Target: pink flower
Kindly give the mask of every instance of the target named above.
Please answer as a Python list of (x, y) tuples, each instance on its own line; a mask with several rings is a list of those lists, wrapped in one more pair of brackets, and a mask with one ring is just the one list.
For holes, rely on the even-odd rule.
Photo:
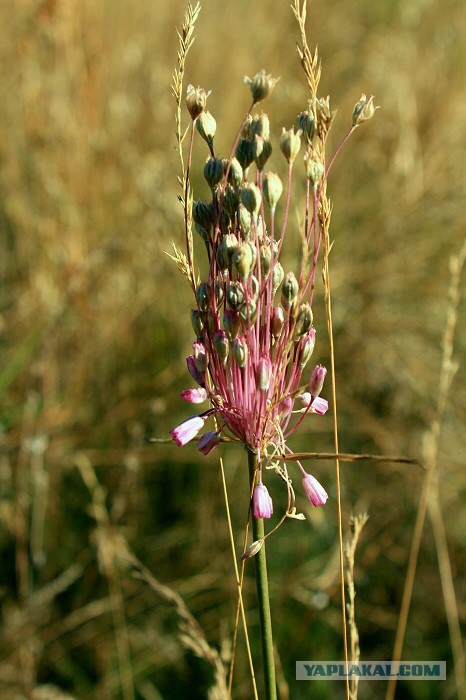
[(186, 401), (194, 404), (198, 404), (204, 402), (208, 397), (208, 391), (204, 388), (193, 388), (191, 389), (183, 390), (181, 393), (181, 397)]
[(317, 413), (315, 414), (323, 415), (327, 412), (328, 408), (328, 401), (320, 397), (313, 398), (310, 392), (305, 392), (299, 396), (299, 397), (304, 407), (308, 407), (310, 403), (311, 405), (310, 412)]
[(273, 505), (272, 500), (266, 487), (261, 482), (255, 486), (253, 493), (253, 513), (255, 518), (270, 518), (273, 512)]
[(210, 431), (200, 437), (197, 443), (197, 447), (202, 454), (207, 455), (213, 450), (217, 447), (220, 441), (220, 434), (216, 431)]
[(323, 387), (324, 382), (327, 370), (324, 366), (320, 365), (316, 365), (311, 375), (309, 384), (310, 392), (313, 397), (318, 397)]
[(322, 485), (318, 481), (315, 477), (303, 471), (304, 476), (302, 480), (303, 487), (309, 500), (314, 507), (325, 504), (328, 498), (328, 495)]
[(193, 378), (201, 387), (205, 385), (205, 374), (199, 371), (196, 366), (194, 354), (186, 358), (188, 370)]
[(170, 431), (173, 441), (179, 446), (183, 446), (193, 439), (203, 427), (206, 419), (206, 417), (196, 415), (189, 418), (181, 423), (181, 424)]

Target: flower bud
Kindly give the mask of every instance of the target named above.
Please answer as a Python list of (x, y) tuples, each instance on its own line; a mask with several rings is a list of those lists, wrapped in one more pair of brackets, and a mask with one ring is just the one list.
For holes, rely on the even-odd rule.
[(230, 310), (226, 310), (224, 314), (224, 325), (227, 336), (230, 342), (236, 339), (240, 331), (241, 327), (241, 322), (239, 317), (234, 311)]
[(284, 271), (281, 263), (277, 261), (273, 268), (273, 295), (277, 291), (284, 278)]
[(237, 282), (231, 282), (227, 288), (226, 295), (227, 303), (235, 312), (244, 301), (244, 291), (241, 283)]
[(250, 275), (249, 279), (250, 285), (250, 294), (251, 298), (257, 301), (259, 293), (259, 284), (258, 280), (255, 275)]
[(213, 345), (222, 364), (225, 365), (227, 361), (229, 352), (229, 344), (228, 340), (224, 331), (219, 331), (214, 334), (212, 339)]
[(209, 432), (201, 436), (197, 442), (197, 446), (199, 451), (204, 455), (208, 455), (211, 451), (217, 447), (220, 441), (220, 434), (216, 431), (209, 431)]
[(283, 329), (284, 324), (285, 320), (285, 316), (282, 307), (274, 307), (272, 311), (270, 326), (272, 336), (276, 339), (279, 337)]
[(219, 183), (222, 179), (224, 174), (224, 165), (222, 160), (218, 158), (211, 158), (206, 161), (204, 169), (204, 176), (211, 189), (214, 190)]
[(203, 111), (199, 116), (196, 122), (196, 126), (198, 131), (200, 135), (208, 145), (211, 150), (212, 146), (216, 131), (216, 122), (215, 118), (211, 115), (209, 111)]
[(241, 200), (246, 208), (250, 213), (255, 220), (259, 212), (261, 204), (262, 199), (260, 191), (258, 187), (253, 183), (245, 185), (242, 189), (241, 194)]
[(322, 390), (327, 370), (324, 366), (316, 365), (311, 375), (309, 385), (309, 390), (313, 398), (314, 397), (318, 397)]
[(238, 189), (243, 181), (243, 169), (240, 164), (240, 163), (236, 157), (233, 157), (230, 164), (230, 168), (228, 174), (228, 181), (234, 188)]
[(291, 308), (294, 304), (298, 295), (299, 287), (294, 273), (290, 272), (285, 276), (282, 286), (281, 299), (282, 306), (285, 308)]
[(239, 275), (242, 279), (246, 279), (249, 275), (251, 271), (254, 260), (254, 256), (252, 250), (252, 246), (248, 242), (244, 242), (236, 248), (232, 255), (232, 260), (233, 264), (237, 270)]
[(267, 279), (270, 272), (271, 262), (271, 251), (270, 246), (262, 245), (259, 252), (260, 254), (260, 260), (261, 272), (263, 279)]
[(248, 238), (251, 232), (252, 228), (252, 217), (250, 213), (241, 202), (238, 209), (239, 221), (241, 232), (243, 239)]
[(325, 170), (323, 164), (318, 160), (307, 154), (305, 154), (304, 161), (306, 170), (306, 174), (313, 188), (315, 188), (321, 183), (323, 176), (324, 178)]
[(186, 401), (194, 404), (198, 404), (204, 402), (209, 397), (207, 390), (204, 388), (190, 388), (192, 389), (183, 390), (181, 393), (181, 397)]
[(249, 133), (251, 138), (253, 138), (257, 135), (267, 141), (270, 139), (270, 124), (268, 116), (262, 112), (260, 116), (256, 115), (253, 117), (249, 127)]
[(223, 204), (223, 210), (230, 216), (228, 217), (233, 217), (236, 212), (239, 205), (240, 199), (239, 192), (235, 188), (228, 184), (224, 191)]
[(241, 338), (237, 338), (233, 341), (232, 350), (233, 356), (236, 362), (240, 368), (244, 368), (246, 364), (247, 360), (248, 352), (248, 347), (246, 342)]
[(374, 106), (374, 95), (367, 98), (365, 94), (362, 94), (361, 98), (355, 106), (353, 111), (353, 115), (352, 126), (355, 127), (368, 120), (372, 118), (375, 112), (379, 107)]
[(311, 503), (315, 507), (325, 504), (328, 498), (328, 495), (325, 490), (315, 477), (305, 472), (302, 481), (303, 487), (306, 494)]
[(272, 370), (272, 363), (268, 357), (262, 357), (259, 361), (256, 372), (256, 383), (258, 387), (261, 391), (268, 391), (270, 386), (270, 382)]
[(195, 437), (202, 428), (203, 428), (206, 418), (205, 416), (193, 416), (185, 421), (169, 432), (173, 440), (178, 446), (182, 446), (186, 444)]
[(231, 259), (233, 252), (238, 245), (238, 240), (234, 234), (226, 234), (223, 238), (220, 244), (217, 249), (216, 259), (218, 266), (220, 270), (224, 271), (228, 269), (231, 263)]
[(265, 200), (272, 211), (275, 211), (276, 206), (282, 194), (283, 188), (282, 182), (278, 175), (268, 171), (263, 178), (263, 193)]
[(209, 231), (211, 227), (212, 221), (212, 203), (208, 203), (199, 199), (193, 202), (192, 213), (193, 218), (194, 222), (198, 224), (207, 231)]
[(308, 332), (312, 325), (313, 318), (313, 314), (309, 304), (305, 303), (300, 305), (296, 321), (295, 328), (295, 334), (299, 336), (303, 335)]
[(288, 163), (292, 164), (296, 157), (301, 147), (301, 143), (300, 132), (296, 133), (294, 131), (292, 128), (287, 131), (283, 127), (282, 134), (280, 140), (280, 148)]
[(199, 371), (196, 366), (195, 361), (194, 355), (191, 355), (186, 358), (187, 366), (189, 372), (193, 378), (201, 387), (205, 387), (205, 374), (200, 372)]
[(311, 144), (315, 134), (315, 121), (314, 116), (310, 109), (300, 112), (297, 118), (296, 127), (296, 131), (300, 130), (305, 141), (309, 145)]
[(196, 367), (199, 372), (204, 373), (206, 372), (208, 363), (207, 353), (204, 344), (200, 342), (195, 342), (193, 345), (193, 350), (194, 362)]
[(272, 500), (266, 487), (263, 483), (258, 483), (255, 487), (253, 493), (253, 514), (255, 518), (270, 518), (273, 513), (273, 505)]
[(255, 322), (257, 318), (257, 305), (255, 299), (249, 299), (248, 303), (243, 304), (239, 310), (239, 315), (248, 330)]
[(204, 110), (206, 106), (206, 102), (207, 98), (210, 93), (206, 93), (205, 90), (199, 87), (196, 90), (193, 85), (189, 84), (187, 89), (186, 104), (189, 112), (193, 120), (197, 119)]
[(235, 152), (236, 158), (240, 165), (244, 172), (250, 166), (254, 159), (252, 151), (252, 142), (248, 139), (240, 139)]
[(217, 306), (220, 306), (223, 300), (224, 296), (224, 286), (222, 282), (217, 280), (215, 283), (214, 288), (216, 302)]
[(195, 229), (203, 241), (207, 246), (210, 244), (208, 232), (201, 226), (197, 223), (195, 223)]
[(191, 312), (191, 321), (194, 332), (197, 337), (201, 337), (203, 334), (205, 326), (205, 313), (194, 308)]
[(312, 356), (315, 344), (315, 337), (316, 333), (314, 328), (311, 328), (306, 334), (302, 336), (299, 342), (298, 355), (298, 360), (301, 368), (304, 368), (307, 363)]
[(280, 414), (280, 418), (283, 422), (290, 414), (293, 408), (294, 403), (294, 399), (290, 396), (282, 400), (278, 406), (278, 410)]
[(210, 305), (212, 294), (210, 287), (205, 283), (201, 283), (198, 287), (196, 291), (196, 296), (197, 302), (201, 311), (207, 311), (208, 306)]
[(270, 74), (268, 76), (263, 69), (252, 78), (252, 79), (245, 75), (244, 82), (250, 86), (253, 102), (255, 104), (269, 96), (272, 92), (278, 79), (279, 78), (272, 78)]
[(259, 170), (263, 169), (272, 152), (272, 145), (270, 140), (265, 140), (263, 137), (256, 135), (252, 144), (252, 152), (256, 165)]

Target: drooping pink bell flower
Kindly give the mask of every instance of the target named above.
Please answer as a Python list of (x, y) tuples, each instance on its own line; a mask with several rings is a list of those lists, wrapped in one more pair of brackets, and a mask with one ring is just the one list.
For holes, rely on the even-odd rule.
[(186, 401), (190, 403), (197, 404), (204, 402), (208, 398), (209, 394), (205, 388), (190, 388), (192, 389), (183, 390), (181, 393), (181, 397)]
[(193, 378), (201, 387), (205, 385), (205, 374), (199, 371), (196, 366), (195, 359), (194, 355), (189, 355), (186, 359), (188, 370)]
[(313, 397), (318, 397), (322, 390), (327, 370), (324, 366), (320, 365), (316, 365), (311, 375), (309, 384), (309, 388), (310, 392)]
[(207, 416), (200, 416), (196, 415), (189, 418), (184, 421), (179, 425), (170, 431), (173, 441), (179, 446), (183, 446), (192, 440), (199, 432), (203, 427)]
[(253, 513), (255, 518), (270, 518), (273, 513), (273, 503), (266, 486), (261, 482), (255, 486), (253, 493)]
[(299, 397), (304, 407), (308, 407), (311, 404), (310, 412), (317, 413), (315, 414), (323, 415), (327, 412), (328, 408), (328, 401), (320, 397), (313, 398), (310, 392), (305, 392), (299, 396)]
[(197, 443), (197, 447), (202, 454), (206, 456), (213, 450), (217, 447), (220, 441), (220, 434), (216, 431), (210, 431), (200, 437)]
[(302, 484), (308, 498), (314, 507), (325, 504), (328, 498), (328, 494), (316, 478), (309, 474), (303, 471), (303, 475)]

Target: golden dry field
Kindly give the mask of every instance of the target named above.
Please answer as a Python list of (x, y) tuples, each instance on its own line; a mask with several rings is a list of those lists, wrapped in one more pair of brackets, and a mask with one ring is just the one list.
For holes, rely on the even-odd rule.
[[(191, 385), (185, 362), (194, 338), (190, 323), (191, 291), (167, 254), (173, 240), (184, 246), (175, 143), (175, 103), (170, 88), (186, 5), (178, 0), (0, 0), (0, 401), (0, 700), (160, 700), (224, 698), (221, 674), (227, 674), (237, 597), (218, 456), (202, 457), (195, 448), (148, 444), (144, 438), (160, 438), (190, 413), (179, 392)], [(349, 139), (333, 167), (327, 188), (333, 204), (330, 261), (341, 452), (406, 456), (423, 464), (341, 462), (344, 537), (348, 538), (350, 514), (369, 513), (358, 546), (354, 570), (355, 614), (363, 660), (392, 658), (405, 582), (415, 573), (402, 657), (411, 660), (447, 660), (447, 681), (400, 681), (395, 695), (398, 700), (447, 700), (466, 697), (464, 654), (466, 623), (466, 308), (461, 264), (466, 255), (466, 4), (460, 0), (310, 0), (307, 40), (318, 47), (323, 69), (320, 91), (338, 111), (330, 135), (331, 151), (342, 141), (361, 93), (374, 94), (381, 109)], [(278, 146), (282, 126), (290, 128), (307, 102), (307, 84), (295, 48), (300, 33), (287, 0), (203, 0), (184, 80), (212, 91), (208, 105), (217, 122), (216, 149), (226, 158), (251, 99), (242, 78), (264, 69), (281, 79), (263, 107), (270, 117), (273, 148), (270, 167), (284, 177), (286, 163)], [(294, 681), (296, 659), (342, 659), (339, 553), (334, 462), (319, 459), (311, 467), (331, 496), (325, 507), (314, 509), (300, 493), (297, 504), (307, 520), (288, 520), (268, 541), (270, 590), (281, 700), (345, 698), (344, 683)], [(223, 454), (238, 557), (241, 553), (249, 496), (244, 451), (226, 445)], [(333, 452), (333, 425), (331, 414), (304, 423), (292, 446), (296, 451)], [(298, 196), (305, 191), (297, 166), (282, 264), (292, 270), (300, 253)], [(251, 562), (247, 562), (243, 593), (260, 695), (260, 647)], [(315, 301), (316, 361), (330, 366), (323, 289), (319, 275)], [(240, 623), (233, 687), (236, 700), (253, 698), (243, 632)], [(193, 196), (206, 198), (208, 189), (202, 175), (207, 149), (198, 138), (193, 153)], [(360, 682), (359, 700), (386, 698), (386, 682)], [(416, 571), (408, 565), (417, 526), (426, 512)], [(286, 496), (272, 484), (277, 513)]]

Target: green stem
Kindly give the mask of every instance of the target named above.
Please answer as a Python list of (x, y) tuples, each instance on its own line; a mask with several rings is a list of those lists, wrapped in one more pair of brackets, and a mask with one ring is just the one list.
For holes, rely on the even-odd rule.
[[(264, 668), (265, 690), (266, 700), (277, 700), (276, 690), (274, 656), (268, 585), (265, 542), (261, 549), (255, 556), (255, 572), (261, 629), (262, 651)], [(258, 455), (248, 448), (248, 463), (251, 487), (251, 491), (255, 482), (258, 463)], [(253, 537), (254, 541), (264, 539), (264, 522), (261, 518), (255, 519), (251, 510)]]

